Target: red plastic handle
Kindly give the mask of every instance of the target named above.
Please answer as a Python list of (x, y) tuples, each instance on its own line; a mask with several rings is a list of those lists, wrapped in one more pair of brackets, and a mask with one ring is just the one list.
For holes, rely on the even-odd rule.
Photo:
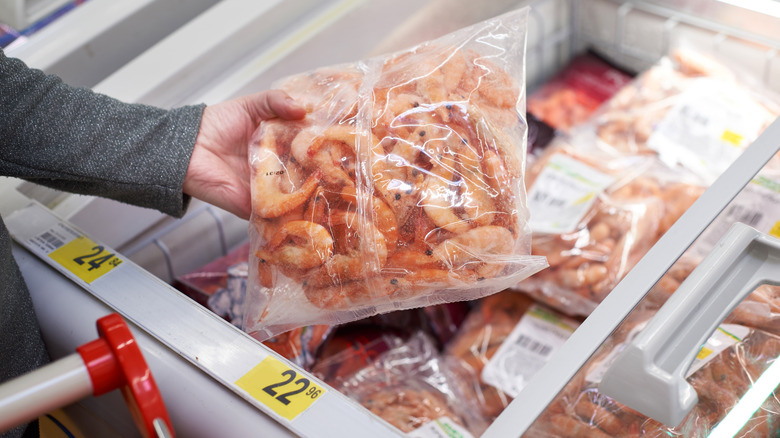
[(100, 338), (76, 348), (87, 367), (93, 387), (93, 395), (98, 396), (118, 388), (120, 389), (136, 423), (145, 437), (158, 437), (154, 421), (164, 421), (169, 433), (173, 437), (173, 429), (165, 406), (154, 379), (136, 342), (125, 322), (117, 313), (105, 316), (96, 322)]

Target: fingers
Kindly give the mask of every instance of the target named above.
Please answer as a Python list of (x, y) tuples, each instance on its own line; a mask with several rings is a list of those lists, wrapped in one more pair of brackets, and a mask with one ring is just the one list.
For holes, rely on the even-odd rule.
[(286, 93), (286, 92), (279, 90), (270, 90), (243, 97), (247, 113), (258, 123), (261, 121), (277, 117), (284, 119), (295, 120), (303, 118), (306, 113), (305, 109)]

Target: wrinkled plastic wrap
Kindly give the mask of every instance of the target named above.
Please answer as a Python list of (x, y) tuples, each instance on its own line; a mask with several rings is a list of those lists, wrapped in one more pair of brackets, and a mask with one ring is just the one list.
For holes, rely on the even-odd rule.
[(332, 386), (337, 386), (350, 376), (374, 362), (382, 354), (391, 349), (400, 347), (407, 338), (406, 334), (380, 328), (362, 327), (339, 327), (321, 350), (312, 369), (314, 375)]
[(519, 292), (505, 291), (482, 299), (470, 313), (453, 340), (445, 346), (444, 354), (451, 366), (463, 376), (476, 376), (476, 378), (465, 378), (464, 381), (473, 383), (467, 390), (470, 398), (477, 401), (482, 415), (489, 422), (494, 420), (517, 394), (518, 385), (528, 381), (576, 327), (578, 323), (562, 317), (537, 304), (529, 297)]
[[(722, 325), (712, 336), (697, 357), (688, 373), (687, 380), (697, 392), (699, 402), (679, 425), (668, 427), (633, 410), (600, 393), (597, 387), (606, 365), (641, 328), (646, 319), (645, 314), (622, 326), (611, 341), (607, 342), (597, 354), (564, 389), (527, 432), (527, 436), (551, 438), (556, 437), (587, 437), (591, 438), (612, 437), (707, 437), (754, 383), (780, 354), (780, 338), (762, 331), (731, 325)], [(780, 403), (775, 392), (769, 396), (735, 436), (740, 437), (764, 437), (775, 436), (780, 413)]]
[[(780, 286), (765, 284), (759, 286), (740, 303), (736, 307), (724, 322), (742, 325), (763, 330), (776, 335), (780, 335)], [(688, 251), (681, 257), (653, 287), (647, 296), (647, 303), (659, 307), (670, 297), (698, 265), (703, 258), (693, 251)]]
[(412, 337), (407, 341), (385, 352), (369, 365), (340, 382), (336, 388), (403, 432), (408, 433), (444, 416), (465, 428), (475, 436), (479, 436), (487, 426), (470, 399), (464, 396), (461, 386), (465, 383), (462, 376), (453, 373), (448, 365), (440, 356), (433, 343), (427, 336), (420, 334)]
[[(456, 336), (445, 348), (445, 355), (456, 360), (458, 365), (475, 376), (480, 376), (485, 366), (512, 331), (515, 326), (529, 308), (533, 305), (534, 301), (521, 293), (505, 291), (480, 300), (476, 308), (471, 311)], [(474, 382), (476, 386), (472, 391), (472, 397), (479, 402), (480, 410), (485, 418), (489, 420), (495, 419), (503, 410), (511, 400), (509, 396), (479, 379)]]
[(639, 260), (705, 190), (698, 179), (668, 168), (652, 157), (604, 154), (584, 143), (570, 145), (560, 137), (533, 165), (528, 173), (529, 206), (532, 210), (533, 254), (547, 257), (550, 267), (519, 283), (516, 288), (569, 315), (588, 316)]
[[(225, 255), (192, 272), (179, 276), (175, 283), (176, 287), (191, 298), (208, 308), (217, 315), (239, 327), (243, 321), (244, 304), (247, 286), (249, 251), (249, 243), (242, 245)], [(333, 327), (328, 325), (314, 325), (295, 328), (265, 340), (263, 344), (292, 362), (306, 369), (312, 366), (320, 348), (331, 334)]]
[(342, 323), (389, 311), (473, 299), (497, 292), (547, 266), (543, 258), (531, 256), (523, 180), (525, 152), (524, 87), (524, 56), (527, 9), (521, 9), (395, 54), (296, 75), (275, 84), (307, 107), (308, 113), (304, 121), (264, 121), (250, 145), (253, 207), (250, 230), (252, 253), (245, 330), (260, 339), (301, 325)]
[(714, 181), (733, 161), (780, 113), (780, 100), (769, 91), (757, 85), (758, 81), (748, 75), (726, 66), (713, 57), (693, 49), (680, 47), (669, 57), (665, 57), (623, 89), (598, 110), (584, 127), (584, 135), (597, 137), (603, 148), (611, 148), (624, 153), (657, 155), (671, 167), (681, 167), (695, 173), (708, 183)]

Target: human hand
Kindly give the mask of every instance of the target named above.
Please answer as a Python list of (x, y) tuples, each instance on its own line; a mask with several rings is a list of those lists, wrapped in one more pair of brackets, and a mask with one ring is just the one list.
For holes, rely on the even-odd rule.
[(183, 186), (184, 193), (226, 210), (244, 219), (248, 219), (251, 213), (250, 172), (248, 157), (248, 148), (251, 137), (262, 121), (276, 117), (292, 120), (303, 118), (306, 113), (304, 108), (298, 104), (284, 92), (279, 90), (270, 90), (238, 98), (206, 107), (203, 114), (201, 124)]

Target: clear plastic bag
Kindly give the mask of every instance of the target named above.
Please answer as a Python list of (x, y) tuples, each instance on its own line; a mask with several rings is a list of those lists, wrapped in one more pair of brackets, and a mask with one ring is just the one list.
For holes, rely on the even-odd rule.
[(729, 67), (704, 52), (688, 47), (679, 47), (670, 56), (663, 58), (616, 94), (599, 109), (588, 122), (575, 129), (572, 135), (595, 136), (603, 148), (612, 149), (623, 153), (656, 155), (671, 167), (681, 167), (693, 172), (709, 185), (780, 113), (780, 100), (769, 91), (757, 85), (757, 81), (749, 75)]
[(369, 365), (340, 382), (336, 388), (394, 426), (406, 433), (412, 432), (435, 420), (446, 417), (478, 437), (488, 425), (475, 409), (474, 401), (466, 397), (461, 387), (468, 383), (463, 381), (464, 376), (453, 372), (439, 354), (430, 338), (422, 334), (416, 334), (407, 341), (385, 352)]
[(606, 154), (586, 142), (571, 144), (559, 137), (535, 162), (529, 172), (529, 206), (532, 210), (533, 253), (547, 257), (550, 267), (519, 283), (514, 287), (569, 315), (588, 316), (627, 273), (698, 197), (704, 190), (698, 179), (688, 177), (661, 164), (654, 157)]
[[(444, 354), (464, 372), (479, 377), (486, 365), (528, 309), (533, 305), (534, 301), (521, 293), (505, 291), (480, 300), (477, 306), (471, 311), (454, 339), (445, 347)], [(481, 413), (489, 421), (496, 418), (511, 401), (509, 396), (477, 378), (471, 391), (471, 398), (478, 401)]]
[(469, 315), (454, 339), (445, 347), (444, 354), (449, 364), (463, 376), (463, 382), (471, 382), (472, 386), (467, 388), (470, 398), (477, 401), (482, 415), (489, 421), (493, 421), (517, 394), (522, 385), (530, 381), (551, 355), (575, 329), (579, 323), (568, 319), (540, 305), (524, 294), (512, 291), (506, 291), (481, 299)]
[[(600, 393), (598, 384), (608, 363), (642, 327), (649, 314), (643, 312), (621, 327), (616, 334), (564, 389), (526, 433), (530, 436), (546, 438), (559, 437), (590, 437), (597, 438), (617, 436), (634, 437), (707, 437), (753, 384), (780, 354), (780, 338), (765, 332), (732, 325), (722, 325), (710, 338), (689, 370), (687, 379), (697, 392), (699, 402), (679, 425), (668, 427), (633, 410)], [(776, 394), (771, 394), (734, 437), (766, 437), (775, 435), (780, 407)]]
[(547, 266), (544, 258), (531, 256), (523, 180), (525, 152), (524, 85), (524, 55), (527, 9), (521, 9), (395, 54), (293, 76), (275, 84), (305, 105), (309, 113), (302, 122), (264, 121), (250, 145), (253, 209), (250, 230), (252, 258), (244, 329), (259, 339), (302, 325), (342, 323), (389, 311), (473, 299), (499, 291)]

